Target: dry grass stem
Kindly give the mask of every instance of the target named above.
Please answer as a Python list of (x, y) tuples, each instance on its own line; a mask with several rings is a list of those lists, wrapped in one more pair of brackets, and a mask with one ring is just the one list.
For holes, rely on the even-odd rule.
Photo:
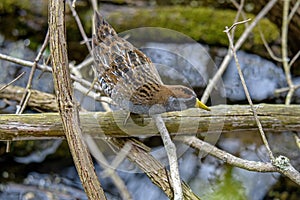
[(238, 22), (234, 24), (229, 28), (226, 27), (225, 31), (224, 31), (227, 35), (229, 41), (230, 47), (232, 51), (235, 61), (236, 65), (243, 88), (247, 99), (256, 122), (263, 141), (266, 147), (269, 154), (270, 158), (272, 162), (276, 159), (275, 158), (270, 148), (262, 126), (257, 114), (256, 109), (254, 106), (244, 78), (239, 62), (237, 57), (236, 52), (234, 45), (233, 38), (231, 38), (230, 34), (230, 30), (235, 26), (236, 26), (245, 22), (246, 21), (241, 21), (243, 22)]

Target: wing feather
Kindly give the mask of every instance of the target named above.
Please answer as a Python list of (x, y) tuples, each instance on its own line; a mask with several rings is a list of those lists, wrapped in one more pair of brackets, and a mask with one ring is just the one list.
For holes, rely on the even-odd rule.
[(134, 94), (144, 85), (155, 85), (155, 87), (162, 84), (161, 79), (154, 65), (148, 57), (142, 52), (136, 48), (130, 43), (117, 35), (115, 31), (103, 18), (97, 11), (95, 14), (96, 35), (93, 36), (93, 54), (95, 63), (95, 67), (98, 74), (99, 83), (104, 92), (113, 99), (117, 103), (123, 100), (124, 98), (133, 101), (137, 104), (147, 103), (142, 101), (148, 100), (146, 99), (142, 99), (138, 96)]

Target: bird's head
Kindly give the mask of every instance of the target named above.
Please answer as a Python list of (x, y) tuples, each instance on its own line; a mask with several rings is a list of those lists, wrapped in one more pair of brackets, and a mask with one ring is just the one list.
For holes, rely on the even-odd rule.
[(167, 112), (170, 111), (179, 111), (184, 110), (190, 108), (200, 108), (205, 110), (210, 111), (210, 108), (209, 108), (198, 99), (194, 91), (191, 89), (187, 87), (179, 85), (165, 85), (165, 86), (168, 91), (167, 93), (168, 93), (167, 97), (165, 101), (165, 108)]
[[(122, 98), (122, 107), (128, 110), (133, 113), (142, 114), (150, 114), (148, 115), (158, 114), (166, 112), (177, 111), (181, 111), (190, 108), (201, 108), (205, 110), (210, 111), (210, 109), (197, 98), (195, 92), (191, 89), (187, 87), (180, 85), (172, 85), (156, 84), (149, 84), (145, 84), (134, 92), (129, 100), (126, 98)], [(127, 93), (131, 93), (128, 90)]]

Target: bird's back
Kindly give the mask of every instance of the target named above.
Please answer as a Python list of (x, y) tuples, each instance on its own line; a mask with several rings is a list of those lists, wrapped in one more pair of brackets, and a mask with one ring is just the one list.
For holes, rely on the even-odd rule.
[(99, 82), (103, 91), (117, 103), (122, 105), (123, 100), (127, 100), (134, 104), (151, 104), (152, 99), (151, 96), (151, 92), (159, 89), (162, 82), (155, 67), (149, 58), (130, 43), (117, 35), (115, 31), (103, 18), (97, 11), (95, 14), (95, 31), (96, 33), (93, 37), (93, 54), (98, 75)]

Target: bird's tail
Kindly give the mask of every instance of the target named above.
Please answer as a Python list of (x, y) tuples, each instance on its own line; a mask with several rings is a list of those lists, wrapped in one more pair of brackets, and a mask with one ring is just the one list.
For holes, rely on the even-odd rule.
[(99, 42), (104, 42), (107, 37), (111, 37), (117, 35), (116, 31), (112, 28), (112, 27), (103, 17), (99, 12), (95, 11), (94, 14), (95, 33), (96, 34), (94, 39), (96, 39), (98, 43)]

